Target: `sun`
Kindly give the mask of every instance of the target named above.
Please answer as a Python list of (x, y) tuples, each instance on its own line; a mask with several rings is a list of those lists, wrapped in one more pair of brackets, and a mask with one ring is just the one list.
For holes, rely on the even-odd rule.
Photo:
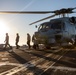
[(7, 26), (5, 22), (1, 21), (0, 22), (0, 34), (4, 34), (8, 32), (9, 31), (9, 27)]
[(6, 22), (5, 22), (1, 20), (0, 21), (0, 44), (3, 43), (4, 43), (5, 38), (5, 34), (8, 33), (9, 33), (9, 28)]

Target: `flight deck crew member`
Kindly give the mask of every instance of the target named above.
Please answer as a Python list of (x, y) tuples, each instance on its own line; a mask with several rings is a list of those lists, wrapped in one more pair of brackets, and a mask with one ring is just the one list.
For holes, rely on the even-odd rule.
[(39, 49), (38, 41), (37, 40), (35, 36), (35, 35), (32, 36), (33, 48), (35, 49)]
[(9, 36), (7, 32), (6, 34), (5, 41), (4, 40), (5, 44), (4, 50), (5, 49), (7, 48), (8, 45), (11, 49), (11, 47), (9, 43)]
[(27, 33), (27, 44), (30, 50), (31, 44), (30, 46), (31, 37), (29, 33)]
[(16, 46), (16, 50), (17, 49), (21, 46), (18, 45), (20, 36), (19, 35), (17, 32), (16, 37), (16, 44), (15, 42)]

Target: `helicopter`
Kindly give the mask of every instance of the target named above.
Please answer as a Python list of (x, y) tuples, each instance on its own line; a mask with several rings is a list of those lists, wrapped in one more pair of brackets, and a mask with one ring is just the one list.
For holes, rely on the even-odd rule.
[(59, 15), (59, 18), (51, 19), (50, 21), (46, 22), (40, 24), (38, 28), (38, 31), (34, 32), (33, 37), (34, 35), (33, 43), (38, 45), (41, 44), (45, 45), (46, 48), (51, 48), (49, 47), (57, 45), (64, 46), (69, 45), (71, 43), (73, 46), (75, 44), (76, 40), (76, 17), (73, 16), (71, 17), (70, 18), (68, 14), (75, 13), (76, 13), (76, 12), (72, 11), (75, 9), (76, 9), (76, 7), (74, 8), (63, 8), (59, 10), (51, 11), (20, 11), (22, 12), (18, 11), (0, 11), (0, 13), (5, 14), (9, 14), (9, 13), (13, 14), (11, 13), (18, 14), (16, 13), (21, 14), (40, 14), (55, 13), (52, 15), (47, 17), (34, 22), (29, 24), (29, 25), (33, 25), (34, 24), (50, 18), (54, 17)]
[(65, 8), (58, 10), (52, 11), (50, 12), (55, 14), (54, 15), (44, 18), (40, 20), (34, 22), (29, 25), (31, 25), (39, 22), (45, 20), (49, 18), (51, 18), (55, 16), (59, 15), (59, 18), (53, 19), (49, 20), (51, 21), (45, 22), (39, 25), (38, 31), (34, 33), (35, 39), (34, 43), (39, 44), (44, 44), (46, 48), (49, 48), (56, 45), (63, 46), (63, 47), (66, 46), (70, 46), (68, 45), (72, 46), (75, 45), (76, 41), (76, 17), (73, 16), (71, 17), (70, 18), (68, 14), (72, 13), (76, 13), (72, 11), (75, 9), (76, 9), (76, 6), (75, 8), (71, 8), (65, 9)]

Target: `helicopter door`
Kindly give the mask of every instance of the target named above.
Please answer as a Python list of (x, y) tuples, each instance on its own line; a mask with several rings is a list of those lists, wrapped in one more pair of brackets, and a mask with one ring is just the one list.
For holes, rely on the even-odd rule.
[(63, 39), (67, 39), (69, 36), (69, 28), (67, 24), (66, 23), (62, 23), (62, 33)]
[(73, 24), (72, 23), (69, 30), (71, 34), (70, 33), (71, 38), (75, 38), (76, 32), (76, 26)]
[(75, 32), (75, 26), (68, 23), (65, 23), (65, 31), (64, 36), (66, 39), (70, 39), (74, 38)]

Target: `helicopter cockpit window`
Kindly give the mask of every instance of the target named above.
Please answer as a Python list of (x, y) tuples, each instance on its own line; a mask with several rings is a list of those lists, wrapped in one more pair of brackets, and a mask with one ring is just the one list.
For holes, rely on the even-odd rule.
[(40, 31), (42, 28), (42, 24), (39, 28)]
[(44, 24), (40, 25), (40, 26), (38, 30), (46, 30), (50, 29), (50, 26), (47, 24)]
[(49, 26), (47, 25), (43, 25), (43, 29), (49, 29)]
[(47, 24), (46, 29), (49, 29), (49, 26)]
[(59, 22), (53, 22), (51, 26), (52, 29), (62, 29), (63, 25), (64, 24), (60, 21), (61, 22), (57, 21)]

